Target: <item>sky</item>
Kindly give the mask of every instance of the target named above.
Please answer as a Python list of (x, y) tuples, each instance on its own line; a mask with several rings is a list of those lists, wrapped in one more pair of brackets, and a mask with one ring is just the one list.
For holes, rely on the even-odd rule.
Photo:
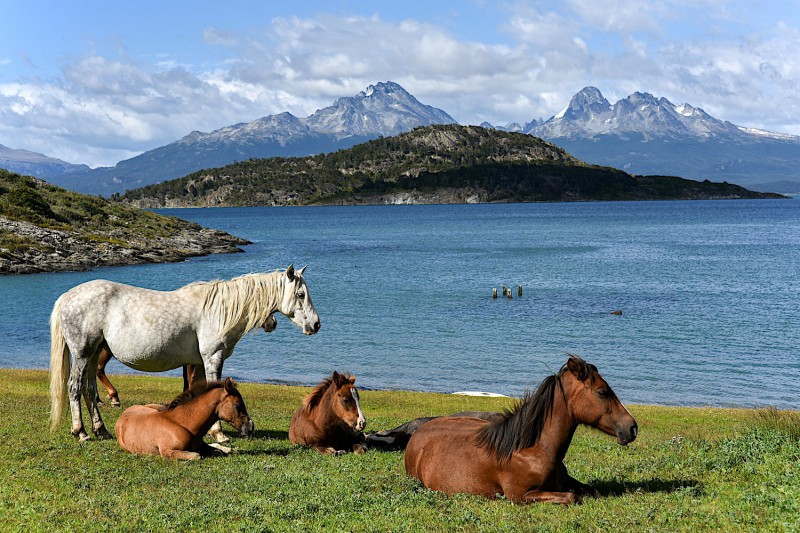
[(354, 96), (376, 82), (395, 81), (425, 104), (441, 108), (462, 124), (525, 122), (555, 115), (585, 86), (596, 86), (612, 104), (637, 90), (702, 108), (713, 116), (740, 125), (800, 136), (800, 0), (602, 0), (516, 1), (512, 0), (284, 1), (139, 0), (131, 2), (40, 0), (0, 0), (0, 145), (29, 150), (72, 162), (104, 167), (177, 140), (194, 130), (208, 131), (286, 111), (303, 118), (345, 96)]

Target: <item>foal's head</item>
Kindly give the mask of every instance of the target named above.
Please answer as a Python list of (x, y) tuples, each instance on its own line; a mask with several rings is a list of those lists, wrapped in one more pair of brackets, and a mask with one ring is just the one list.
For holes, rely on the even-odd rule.
[(220, 419), (226, 421), (239, 431), (242, 436), (249, 436), (253, 434), (254, 428), (254, 424), (247, 411), (245, 403), (234, 381), (229, 377), (224, 380), (223, 388), (216, 411)]
[(307, 398), (305, 404), (306, 411), (310, 412), (320, 404), (323, 396), (327, 396), (329, 400), (329, 409), (328, 416), (333, 416), (355, 431), (363, 431), (366, 425), (366, 419), (361, 409), (358, 391), (354, 385), (356, 377), (334, 371), (331, 377), (324, 380)]
[(619, 444), (626, 445), (636, 439), (638, 431), (638, 426), (634, 418), (622, 404), (607, 382), (601, 377), (595, 366), (586, 362), (578, 356), (570, 355), (569, 359), (560, 373), (562, 387), (566, 396), (570, 412), (576, 421), (594, 428), (616, 437)]

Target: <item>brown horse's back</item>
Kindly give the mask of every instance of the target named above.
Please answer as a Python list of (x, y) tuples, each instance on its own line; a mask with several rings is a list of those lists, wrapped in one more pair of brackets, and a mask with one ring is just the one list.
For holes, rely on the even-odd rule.
[(119, 445), (125, 450), (131, 453), (138, 454), (159, 454), (158, 447), (154, 445), (153, 439), (147, 439), (148, 435), (143, 435), (143, 433), (149, 433), (150, 426), (147, 422), (147, 416), (158, 411), (150, 406), (140, 405), (134, 405), (124, 411), (120, 416), (115, 426), (115, 431)]
[(145, 455), (164, 455), (161, 450), (172, 449), (178, 449), (188, 444), (192, 438), (192, 434), (185, 429), (165, 419), (164, 406), (156, 404), (149, 405), (135, 405), (125, 410), (116, 423), (115, 430), (119, 446), (130, 453)]
[(407, 475), (417, 478), (428, 488), (450, 494), (459, 493), (479, 494), (492, 499), (503, 491), (492, 473), (496, 468), (496, 460), (477, 446), (475, 440), (477, 432), (488, 422), (483, 419), (468, 417), (442, 417), (430, 421), (421, 426), (412, 436), (407, 446), (405, 456), (405, 466)]

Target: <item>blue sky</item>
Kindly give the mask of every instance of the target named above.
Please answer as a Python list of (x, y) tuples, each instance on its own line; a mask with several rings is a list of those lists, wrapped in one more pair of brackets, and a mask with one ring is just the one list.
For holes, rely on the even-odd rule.
[(678, 104), (687, 102), (734, 124), (800, 135), (800, 0), (775, 1), (673, 0), (449, 1), (362, 2), (358, 1), (144, 1), (120, 3), (87, 1), (0, 0), (0, 144), (92, 166), (109, 165), (180, 138), (194, 130), (207, 131), (286, 110), (302, 118), (342, 96), (351, 96), (379, 81), (396, 81), (425, 103), (441, 108), (463, 124), (523, 122), (555, 115), (583, 86), (597, 86), (612, 103), (635, 91), (649, 92)]

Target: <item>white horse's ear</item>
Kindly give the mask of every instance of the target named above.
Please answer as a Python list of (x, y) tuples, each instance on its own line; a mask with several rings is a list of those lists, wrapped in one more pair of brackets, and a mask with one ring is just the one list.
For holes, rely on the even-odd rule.
[(286, 275), (289, 281), (294, 281), (295, 273), (294, 267), (291, 263), (288, 268), (286, 270)]
[(303, 274), (307, 266), (308, 265), (304, 266), (300, 269), (297, 272), (297, 273), (299, 276), (303, 276)]

